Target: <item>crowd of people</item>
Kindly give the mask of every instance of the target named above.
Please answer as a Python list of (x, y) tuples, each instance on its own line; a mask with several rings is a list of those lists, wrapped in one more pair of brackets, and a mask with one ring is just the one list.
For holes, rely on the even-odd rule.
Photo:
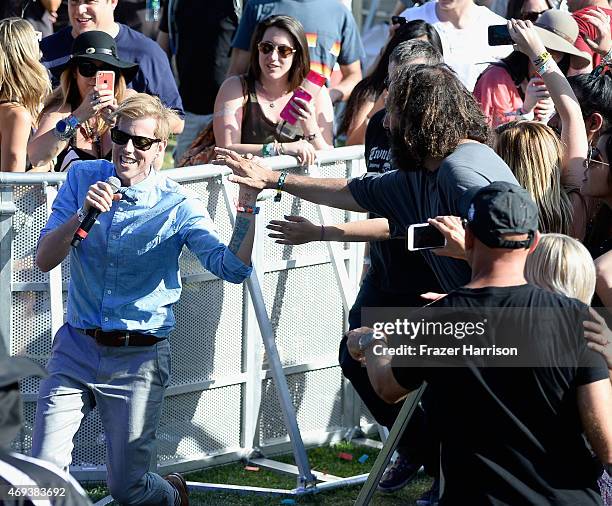
[[(344, 373), (378, 423), (391, 429), (406, 395), (426, 380), (428, 388), (399, 442), (398, 455), (379, 482), (379, 491), (393, 492), (409, 484), (423, 467), (434, 483), (416, 504), (612, 504), (612, 334), (605, 308), (612, 306), (612, 13), (607, 0), (485, 0), (432, 0), (415, 6), (410, 0), (397, 2), (387, 41), (371, 68), (363, 68), (364, 50), (355, 18), (339, 0), (187, 0), (163, 2), (158, 31), (138, 32), (135, 21), (118, 18), (120, 0), (67, 0), (65, 26), (60, 26), (62, 2), (45, 0), (34, 10), (15, 1), (0, 23), (0, 171), (67, 172), (37, 246), (36, 266), (46, 273), (71, 255), (66, 322), (54, 338), (52, 355), (40, 387), (29, 472), (37, 465), (69, 470), (74, 437), (85, 414), (96, 406), (106, 431), (108, 490), (122, 504), (189, 504), (186, 482), (177, 472), (163, 478), (149, 470), (164, 393), (170, 381), (170, 334), (175, 324), (172, 307), (181, 295), (178, 257), (185, 245), (218, 277), (238, 284), (250, 276), (258, 193), (269, 188), (326, 206), (367, 213), (367, 220), (323, 226), (294, 215), (267, 223), (271, 240), (292, 246), (312, 241), (367, 241), (360, 291), (348, 316), (349, 332), (340, 339), (339, 361)], [(412, 368), (380, 350), (393, 347), (394, 341), (374, 333), (362, 315), (365, 308), (420, 307), (434, 308), (498, 308), (501, 313), (523, 307), (530, 316), (511, 330), (540, 343), (533, 355), (547, 367), (499, 368)], [(172, 135), (178, 139), (173, 154), (176, 167), (212, 163), (228, 165), (239, 188), (234, 231), (228, 246), (221, 242), (201, 200), (163, 175), (162, 160)], [(313, 178), (266, 168), (266, 157), (291, 154), (303, 166), (315, 164), (317, 153), (339, 145), (365, 145), (366, 175), (352, 179)], [(404, 243), (408, 226), (427, 223), (446, 239), (443, 247), (408, 252)], [(15, 403), (15, 382), (29, 372), (6, 362), (9, 373), (0, 377), (0, 401)], [(23, 460), (0, 447), (0, 461), (18, 469)], [(570, 347), (575, 364), (555, 361), (561, 343)], [(544, 324), (536, 322), (538, 310), (554, 310), (561, 316)], [(67, 482), (84, 504), (78, 483)], [(12, 484), (0, 471), (0, 484)]]

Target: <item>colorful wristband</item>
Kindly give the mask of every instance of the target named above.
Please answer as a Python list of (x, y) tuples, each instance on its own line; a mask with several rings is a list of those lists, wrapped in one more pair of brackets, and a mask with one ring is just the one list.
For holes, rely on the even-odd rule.
[(276, 188), (276, 194), (274, 197), (274, 202), (280, 202), (282, 195), (282, 190), (287, 176), (287, 172), (281, 172), (281, 173), (278, 180)]
[(238, 205), (236, 208), (237, 212), (240, 212), (250, 214), (258, 214), (260, 211), (260, 207), (256, 206), (242, 205)]

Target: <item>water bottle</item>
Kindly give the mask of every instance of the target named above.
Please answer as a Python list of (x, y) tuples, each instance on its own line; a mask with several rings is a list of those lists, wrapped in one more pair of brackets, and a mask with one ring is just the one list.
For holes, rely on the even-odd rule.
[(302, 129), (297, 123), (297, 117), (290, 113), (295, 110), (291, 103), (295, 97), (297, 97), (309, 102), (318, 94), (321, 88), (326, 83), (326, 78), (318, 73), (311, 70), (306, 77), (300, 86), (295, 90), (291, 99), (283, 109), (280, 114), (281, 120), (277, 127), (277, 135), (294, 140), (303, 135)]
[(146, 4), (145, 21), (150, 22), (159, 21), (160, 17), (160, 10), (161, 8), (160, 4), (160, 0), (146, 0)]

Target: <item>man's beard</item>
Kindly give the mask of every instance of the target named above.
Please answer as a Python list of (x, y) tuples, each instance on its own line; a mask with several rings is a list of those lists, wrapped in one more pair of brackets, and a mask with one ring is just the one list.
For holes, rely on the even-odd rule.
[(408, 172), (417, 172), (421, 170), (422, 161), (418, 155), (410, 150), (405, 143), (403, 135), (397, 130), (390, 129), (389, 134), (391, 149), (392, 162), (394, 167), (400, 170)]

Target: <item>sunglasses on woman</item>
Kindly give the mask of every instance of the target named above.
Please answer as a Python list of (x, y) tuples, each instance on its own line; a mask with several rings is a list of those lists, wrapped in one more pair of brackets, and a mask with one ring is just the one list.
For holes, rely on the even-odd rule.
[(280, 57), (284, 58), (288, 57), (297, 50), (287, 45), (276, 45), (270, 42), (262, 41), (257, 46), (260, 53), (267, 55), (276, 50)]
[(584, 168), (588, 168), (592, 163), (598, 163), (605, 166), (610, 166), (610, 164), (602, 161), (599, 158), (601, 154), (599, 149), (595, 146), (589, 146), (588, 151), (587, 157), (583, 163)]
[(551, 9), (544, 9), (546, 10), (538, 11), (540, 12), (536, 11), (525, 12), (520, 14), (520, 18), (523, 20), (527, 20), (531, 21), (535, 23), (540, 15)]
[(113, 71), (116, 73), (115, 69), (109, 66), (96, 66), (94, 62), (88, 61), (79, 61), (77, 64), (77, 69), (81, 76), (86, 78), (90, 78), (95, 76), (97, 72), (102, 71)]
[(147, 137), (131, 135), (118, 129), (117, 127), (111, 129), (111, 138), (112, 142), (118, 145), (126, 145), (130, 139), (131, 140), (135, 148), (142, 151), (146, 151), (150, 149), (152, 145), (162, 141), (159, 139), (152, 139)]

